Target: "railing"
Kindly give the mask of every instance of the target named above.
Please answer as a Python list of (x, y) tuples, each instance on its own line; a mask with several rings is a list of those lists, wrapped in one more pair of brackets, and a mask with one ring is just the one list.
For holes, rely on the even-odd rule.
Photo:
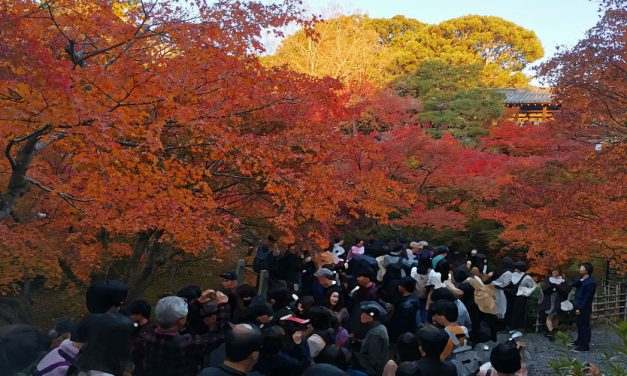
[(592, 319), (604, 319), (612, 323), (618, 323), (622, 321), (627, 321), (627, 289), (623, 286), (613, 286), (611, 287), (605, 287), (600, 295), (596, 295), (593, 301)]
[(246, 265), (246, 261), (243, 259), (239, 259), (236, 266), (236, 273), (238, 286), (244, 284), (246, 279), (246, 273), (248, 273), (255, 276), (257, 280), (258, 295), (262, 296), (265, 298), (267, 295), (269, 279), (269, 274), (268, 270), (263, 270), (259, 273), (255, 272), (251, 267)]

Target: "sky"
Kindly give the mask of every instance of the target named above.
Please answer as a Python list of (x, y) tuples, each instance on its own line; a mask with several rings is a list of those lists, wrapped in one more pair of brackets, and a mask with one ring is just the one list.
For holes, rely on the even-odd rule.
[(592, 0), (430, 0), (303, 0), (304, 5), (314, 14), (320, 14), (326, 19), (338, 14), (365, 13), (374, 18), (389, 18), (397, 15), (401, 15), (427, 23), (438, 23), (445, 20), (471, 14), (497, 16), (513, 22), (523, 27), (534, 31), (540, 40), (545, 50), (545, 60), (554, 54), (557, 46), (573, 46), (576, 42), (584, 37), (586, 31), (596, 24), (598, 17), (598, 3)]

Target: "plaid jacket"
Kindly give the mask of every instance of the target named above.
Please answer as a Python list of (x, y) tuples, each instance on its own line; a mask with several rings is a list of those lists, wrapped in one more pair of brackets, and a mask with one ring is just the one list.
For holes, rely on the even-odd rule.
[[(187, 334), (180, 334), (175, 331), (165, 330), (158, 327), (150, 331), (143, 333), (142, 338), (144, 359), (143, 363), (144, 375), (159, 376), (196, 376), (201, 369), (203, 357), (224, 341), (225, 316), (228, 316), (228, 304), (220, 307), (218, 316), (221, 323), (218, 330), (199, 335)], [(189, 307), (190, 311), (197, 309), (198, 305), (191, 303)]]

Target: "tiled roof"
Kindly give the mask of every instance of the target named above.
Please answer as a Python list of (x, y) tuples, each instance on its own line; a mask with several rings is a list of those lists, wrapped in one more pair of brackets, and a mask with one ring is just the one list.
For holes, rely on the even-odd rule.
[(501, 88), (496, 90), (506, 95), (506, 97), (503, 103), (507, 104), (536, 103), (552, 103), (553, 99), (551, 93), (549, 89), (535, 88)]

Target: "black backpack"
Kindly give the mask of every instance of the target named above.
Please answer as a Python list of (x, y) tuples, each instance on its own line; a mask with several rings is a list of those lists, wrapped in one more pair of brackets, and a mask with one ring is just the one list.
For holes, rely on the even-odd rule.
[(510, 282), (510, 284), (504, 287), (503, 290), (505, 294), (511, 297), (515, 297), (517, 295), (518, 289), (524, 279), (527, 275), (525, 272), (518, 282), (514, 284), (515, 283)]

